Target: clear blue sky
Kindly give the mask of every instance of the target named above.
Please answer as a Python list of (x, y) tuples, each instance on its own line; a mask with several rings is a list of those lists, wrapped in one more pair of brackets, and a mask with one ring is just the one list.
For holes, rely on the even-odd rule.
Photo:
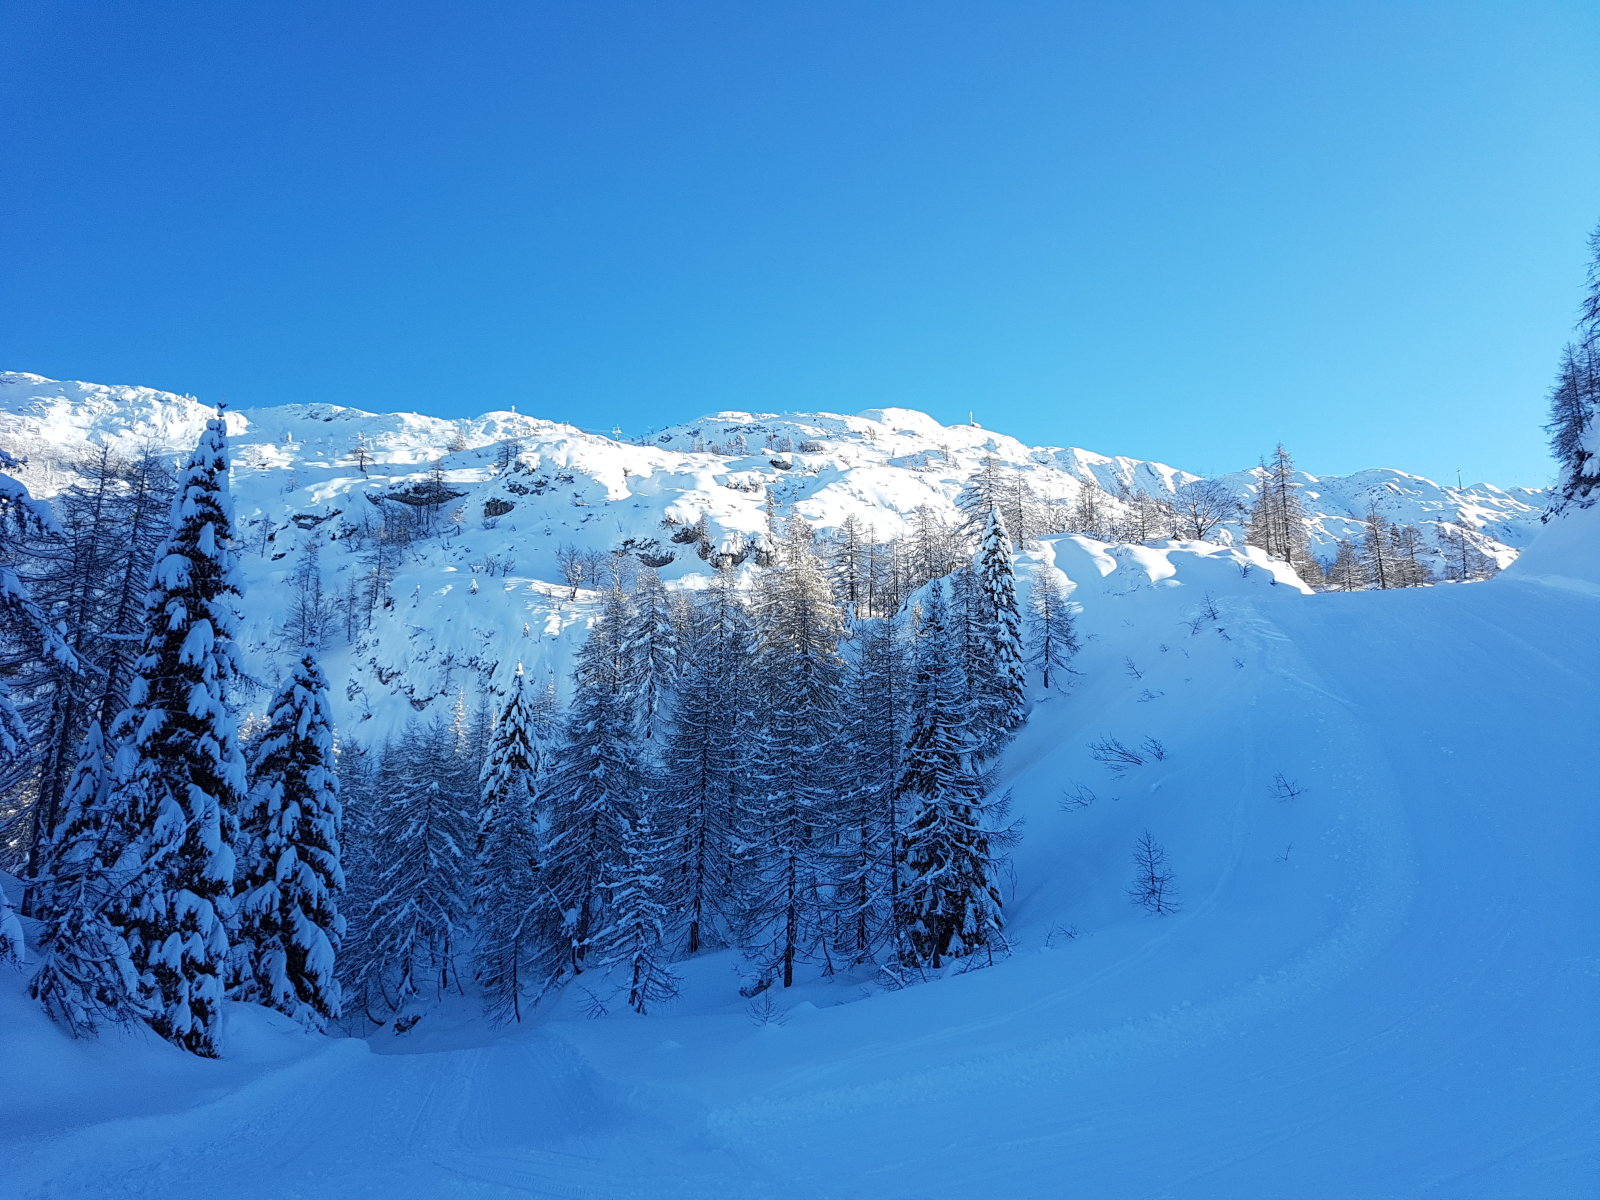
[(1390, 2), (741, 2), (149, 3), (12, 0), (1, 8), (0, 367), (106, 382), (142, 383), (248, 406), (300, 400), (460, 415), (508, 405), (593, 428), (640, 430), (722, 408), (851, 410), (901, 404), (1017, 434), (1215, 472), (1248, 465), (1280, 438), (1313, 473), (1382, 465), (1511, 485), (1547, 482), (1542, 401), (1580, 292), (1585, 236), (1600, 217), (1600, 11), (1593, 0)]

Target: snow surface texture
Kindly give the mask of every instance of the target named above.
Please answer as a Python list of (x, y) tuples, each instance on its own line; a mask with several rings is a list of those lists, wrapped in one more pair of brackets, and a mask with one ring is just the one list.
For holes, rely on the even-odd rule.
[[(260, 1008), (230, 1005), (229, 1057), (205, 1063), (141, 1035), (74, 1044), (22, 999), (20, 974), (0, 985), (0, 1195), (26, 1197), (607, 1197), (931, 1197), (1258, 1198), (1564, 1198), (1600, 1195), (1600, 941), (1595, 858), (1600, 812), (1576, 758), (1593, 739), (1600, 590), (1543, 581), (1598, 578), (1600, 509), (1571, 513), (1540, 536), (1574, 559), (1479, 584), (1308, 597), (1285, 568), (1219, 545), (1111, 546), (1067, 536), (1036, 544), (1020, 573), (1053, 562), (1071, 578), (1085, 642), (1073, 691), (1034, 696), (1034, 716), (1001, 765), (1025, 825), (1008, 906), (1016, 954), (994, 966), (891, 992), (867, 978), (803, 982), (762, 1015), (735, 995), (736, 965), (725, 952), (683, 963), (684, 995), (664, 1016), (587, 1018), (576, 988), (518, 1029), (487, 1035), (471, 1007), (428, 1015), (412, 1033), (367, 1041), (315, 1039)], [(1148, 828), (1168, 852), (1184, 905), (1176, 915), (1154, 918), (1127, 901), (1133, 843)], [(1165, 751), (1117, 776), (1092, 759), (1089, 744), (1108, 735), (1135, 749), (1152, 737)]]
[[(604, 553), (625, 542), (647, 555), (674, 556), (662, 575), (692, 587), (708, 573), (695, 548), (672, 537), (705, 518), (710, 551), (734, 553), (766, 536), (765, 490), (770, 489), (781, 517), (794, 511), (825, 531), (853, 516), (881, 538), (903, 534), (915, 509), (930, 505), (955, 520), (954, 498), (986, 455), (1022, 472), (1042, 498), (1071, 501), (1085, 484), (1165, 494), (1200, 477), (1167, 466), (1073, 449), (1035, 448), (973, 425), (943, 426), (919, 411), (883, 408), (856, 416), (725, 413), (655, 433), (641, 445), (506, 411), (455, 421), (326, 405), (289, 405), (228, 413), (235, 505), (248, 598), (240, 635), (254, 679), (278, 679), (299, 653), (283, 634), (288, 583), (314, 541), (329, 596), (355, 584), (365, 567), (339, 531), (376, 513), (367, 499), (426, 485), (437, 462), (442, 484), (457, 495), (440, 507), (441, 532), (414, 545), (396, 570), (387, 607), (351, 647), (337, 636), (323, 650), (340, 734), (375, 744), (489, 679), (498, 687), (521, 660), (535, 685), (564, 678), (592, 611), (592, 595), (561, 587), (555, 552), (564, 545)], [(23, 478), (35, 496), (50, 497), (72, 482), (71, 458), (101, 444), (130, 455), (151, 447), (176, 458), (188, 454), (212, 409), (196, 400), (146, 388), (54, 381), (27, 373), (0, 373), (0, 446), (31, 460)], [(1537, 531), (1546, 492), (1481, 485), (1457, 489), (1391, 469), (1340, 477), (1301, 476), (1314, 553), (1331, 562), (1337, 538), (1360, 538), (1360, 520), (1373, 505), (1391, 522), (1421, 525), (1431, 541), (1432, 521), (1465, 522), (1481, 550), (1505, 566)], [(1218, 479), (1248, 508), (1256, 475), (1244, 470)], [(1242, 544), (1242, 528), (1234, 522), (1214, 536)], [(371, 459), (362, 470), (353, 454), (359, 436)], [(259, 715), (268, 696), (241, 697)]]

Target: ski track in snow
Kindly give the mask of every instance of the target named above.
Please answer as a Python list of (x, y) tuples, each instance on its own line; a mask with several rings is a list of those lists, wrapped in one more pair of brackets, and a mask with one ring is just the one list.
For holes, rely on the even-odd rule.
[[(1600, 603), (1593, 594), (1508, 578), (1488, 584), (1307, 598), (1240, 574), (1235, 557), (1180, 550), (1108, 554), (1096, 544), (1062, 537), (1042, 549), (1073, 578), (1088, 642), (1077, 691), (1044, 699), (1005, 764), (1025, 826), (1011, 916), (1018, 950), (997, 966), (890, 993), (847, 979), (796, 988), (783, 1027), (753, 1028), (737, 1000), (727, 954), (688, 963), (684, 1002), (663, 1017), (580, 1020), (564, 1001), (503, 1036), (425, 1028), (384, 1048), (256, 1030), (248, 1044), (291, 1047), (263, 1065), (185, 1064), (164, 1085), (189, 1089), (189, 1107), (140, 1115), (140, 1066), (117, 1068), (126, 1099), (96, 1097), (90, 1116), (48, 1110), (12, 1137), (30, 1093), (26, 1071), (49, 1069), (61, 1039), (30, 1012), (23, 1080), (0, 1085), (0, 1195), (24, 1197), (651, 1197), (1044, 1197), (1549, 1200), (1600, 1195), (1600, 944), (1595, 931), (1598, 813), (1576, 756), (1592, 739)], [(1146, 917), (1122, 898), (1128, 848), (1146, 826), (1170, 848), (1186, 906), (1170, 919)], [(1103, 733), (1162, 736), (1170, 756), (1113, 781), (1087, 760), (1086, 743)], [(1071, 779), (1092, 780), (1101, 798), (1083, 812), (1061, 813), (1054, 799)], [(1226, 633), (1178, 626), (1213, 591)], [(79, 1061), (116, 1066), (121, 1046), (72, 1047)], [(1291, 802), (1268, 794), (1277, 770), (1308, 786)], [(1083, 926), (1077, 939), (1047, 949), (1046, 936), (1062, 920)], [(1152, 702), (1121, 671), (1123, 657), (1138, 658)]]

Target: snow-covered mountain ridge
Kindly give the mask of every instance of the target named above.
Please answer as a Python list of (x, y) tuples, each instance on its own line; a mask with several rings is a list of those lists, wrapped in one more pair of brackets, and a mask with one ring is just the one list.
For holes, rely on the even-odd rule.
[[(948, 507), (965, 481), (988, 455), (1021, 473), (1043, 499), (1069, 502), (1088, 483), (1113, 496), (1130, 491), (1162, 496), (1202, 477), (1167, 465), (1073, 448), (1035, 447), (975, 425), (944, 426), (922, 412), (902, 408), (872, 409), (857, 415), (720, 413), (666, 428), (640, 444), (505, 410), (454, 420), (329, 405), (287, 404), (229, 413), (241, 517), (284, 522), (362, 491), (421, 481), (436, 461), (468, 502), (503, 501), (525, 510), (505, 525), (526, 534), (548, 525), (588, 525), (583, 541), (614, 532), (616, 541), (659, 539), (663, 519), (690, 524), (704, 515), (719, 546), (730, 549), (765, 529), (764, 493), (823, 529), (836, 528), (851, 513), (885, 537), (900, 533), (917, 506)], [(0, 438), (37, 464), (28, 481), (34, 493), (49, 496), (70, 478), (64, 462), (82, 446), (107, 444), (128, 453), (150, 446), (175, 456), (188, 450), (211, 408), (197, 400), (148, 388), (59, 381), (15, 371), (0, 374)], [(1371, 469), (1344, 476), (1300, 476), (1315, 551), (1325, 559), (1372, 506), (1394, 523), (1462, 522), (1481, 533), (1481, 546), (1504, 566), (1529, 539), (1547, 499), (1546, 489), (1503, 489), (1487, 483), (1455, 488), (1395, 469)], [(1217, 477), (1243, 504), (1254, 494), (1256, 472), (1247, 468)], [(517, 470), (505, 471), (503, 446), (518, 442)], [(357, 469), (356, 439), (365, 439), (370, 461)], [(594, 508), (573, 523), (563, 508)]]
[[(364, 738), (385, 736), (439, 700), (447, 703), (521, 660), (538, 676), (561, 680), (590, 611), (590, 592), (561, 583), (563, 548), (595, 556), (626, 547), (680, 586), (694, 586), (708, 575), (707, 561), (739, 561), (764, 548), (771, 515), (799, 514), (825, 533), (852, 518), (881, 539), (904, 534), (921, 506), (955, 518), (954, 498), (990, 455), (1047, 502), (1074, 503), (1085, 488), (1098, 488), (1108, 510), (1120, 507), (1116, 494), (1169, 495), (1200, 477), (1162, 464), (1071, 449), (1038, 448), (972, 425), (944, 426), (919, 411), (883, 408), (854, 416), (727, 413), (664, 429), (642, 445), (505, 410), (456, 421), (318, 404), (229, 411), (237, 531), (248, 592), (242, 638), (258, 679), (275, 679), (293, 645), (285, 630), (292, 582), (312, 554), (330, 605), (362, 606), (363, 617), (325, 647), (341, 728)], [(77, 478), (73, 463), (99, 445), (128, 456), (149, 449), (175, 458), (189, 451), (212, 408), (197, 400), (147, 388), (58, 381), (12, 372), (0, 375), (0, 444), (31, 461), (23, 477), (35, 496), (55, 496)], [(1315, 551), (1328, 560), (1339, 537), (1353, 537), (1369, 504), (1401, 523), (1464, 522), (1487, 553), (1507, 564), (1537, 529), (1544, 492), (1481, 485), (1454, 489), (1400, 471), (1376, 470), (1338, 478), (1301, 477)], [(426, 508), (431, 523), (384, 564), (383, 603), (371, 603), (375, 525)], [(1218, 479), (1245, 505), (1258, 483), (1250, 470)], [(1242, 549), (1242, 529), (1235, 521), (1212, 536)]]

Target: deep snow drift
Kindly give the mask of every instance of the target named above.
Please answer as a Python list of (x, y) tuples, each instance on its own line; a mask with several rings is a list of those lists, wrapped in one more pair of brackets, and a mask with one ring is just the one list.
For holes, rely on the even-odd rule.
[[(1564, 519), (1545, 534), (1565, 560), (1479, 584), (1311, 597), (1256, 555), (1199, 543), (1155, 549), (1059, 538), (1035, 544), (1020, 570), (1051, 560), (1071, 577), (1087, 641), (1073, 690), (1035, 697), (1034, 716), (1002, 764), (1024, 826), (1008, 902), (1015, 953), (995, 965), (889, 992), (871, 978), (807, 979), (763, 1023), (737, 995), (738, 964), (722, 953), (685, 963), (685, 995), (664, 1016), (588, 1018), (575, 988), (515, 1030), (485, 1031), (466, 1001), (371, 1042), (308, 1038), (263, 1011), (234, 1005), (229, 1058), (198, 1062), (146, 1037), (70, 1043), (20, 998), (20, 975), (0, 986), (0, 1195), (63, 1197), (510, 1196), (679, 1197), (1573, 1197), (1600, 1194), (1600, 885), (1593, 865), (1600, 825), (1591, 774), (1578, 763), (1594, 736), (1600, 590), (1548, 581), (1594, 578), (1600, 539), (1594, 509)], [(1147, 828), (1169, 851), (1185, 903), (1177, 916), (1152, 918), (1126, 899), (1134, 840)], [(1089, 744), (1103, 736), (1165, 748), (1119, 777), (1091, 759)], [(1091, 804), (1062, 806), (1079, 784), (1095, 793)]]

